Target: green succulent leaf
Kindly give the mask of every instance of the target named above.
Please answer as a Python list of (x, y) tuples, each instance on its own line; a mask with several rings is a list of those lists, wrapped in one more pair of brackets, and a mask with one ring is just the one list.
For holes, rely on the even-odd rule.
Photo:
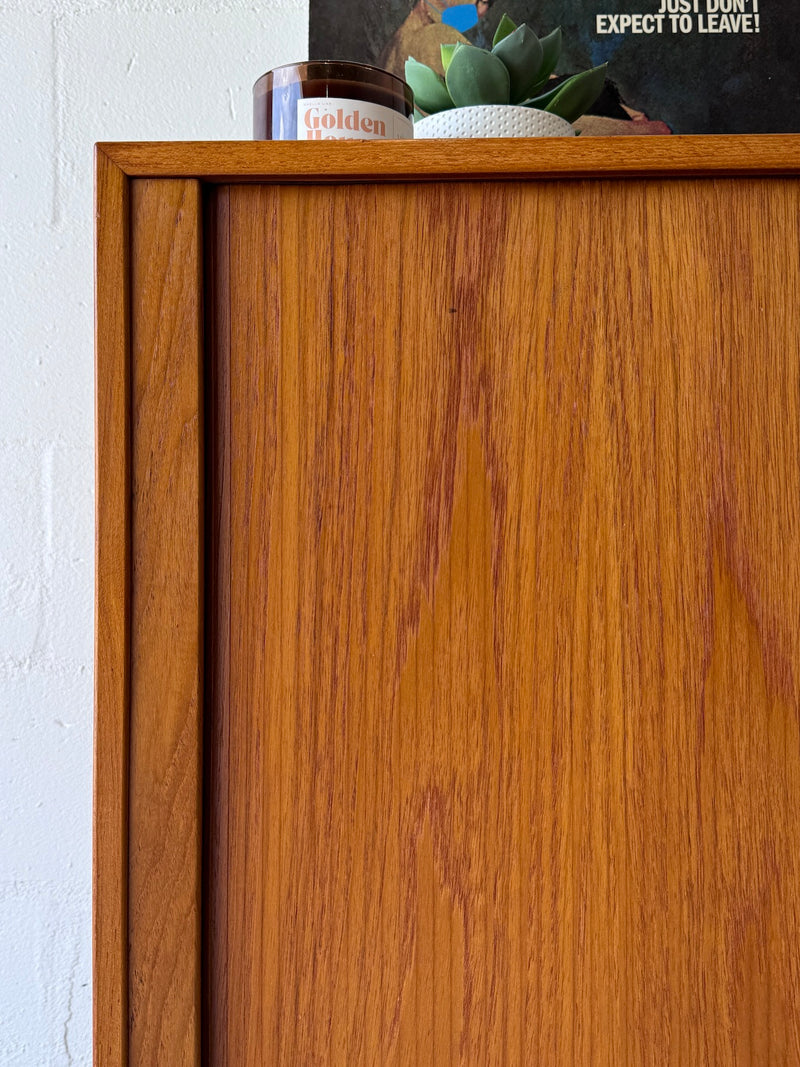
[(440, 47), (442, 64), (444, 72), (446, 73), (457, 46), (455, 43), (443, 43)]
[(492, 44), (493, 48), (502, 40), (514, 31), (517, 27), (508, 15), (504, 13), (498, 25), (493, 38)]
[(485, 104), (508, 104), (510, 95), (510, 79), (508, 70), (501, 59), (491, 53), (477, 47), (468, 45), (459, 45), (456, 49), (446, 73), (446, 86), (453, 103), (458, 107)]
[(561, 27), (557, 27), (551, 33), (540, 39), (543, 55), (538, 74), (538, 80), (531, 92), (536, 93), (547, 81), (554, 72), (560, 58), (563, 40)]
[(452, 108), (454, 104), (441, 76), (427, 66), (410, 57), (405, 62), (405, 79), (413, 91), (416, 107), (422, 111), (431, 114)]
[(515, 104), (528, 98), (541, 79), (540, 72), (543, 55), (543, 46), (528, 25), (522, 24), (493, 47), (492, 53), (501, 60), (509, 72), (510, 80), (510, 103)]
[(607, 63), (575, 75), (562, 83), (549, 103), (544, 109), (560, 116), (571, 122), (585, 114), (598, 98), (604, 87)]
[(524, 101), (522, 106), (534, 108), (541, 110), (547, 110), (548, 106), (562, 88), (565, 83), (562, 81), (549, 90), (536, 96)]

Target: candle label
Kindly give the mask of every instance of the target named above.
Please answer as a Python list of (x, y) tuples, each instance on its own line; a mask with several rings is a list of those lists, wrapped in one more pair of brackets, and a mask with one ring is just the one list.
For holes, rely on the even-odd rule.
[(331, 97), (323, 98), (300, 98), (297, 103), (297, 140), (359, 139), (374, 140), (413, 138), (413, 121), (389, 107), (364, 101)]

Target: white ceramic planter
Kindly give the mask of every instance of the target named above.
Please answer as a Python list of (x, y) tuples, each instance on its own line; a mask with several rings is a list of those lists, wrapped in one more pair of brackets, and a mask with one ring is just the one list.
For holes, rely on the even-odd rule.
[(559, 116), (541, 110), (513, 105), (479, 105), (442, 111), (419, 120), (414, 123), (414, 138), (526, 137), (552, 137), (575, 136), (575, 130), (571, 124)]

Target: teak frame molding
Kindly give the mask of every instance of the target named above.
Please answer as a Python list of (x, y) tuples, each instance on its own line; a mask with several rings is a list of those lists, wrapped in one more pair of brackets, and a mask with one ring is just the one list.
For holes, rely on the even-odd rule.
[[(439, 142), (344, 143), (316, 145), (234, 143), (102, 144), (96, 148), (96, 534), (94, 864), (93, 962), (94, 970), (94, 1062), (100, 1067), (122, 1067), (137, 1060), (129, 1045), (128, 990), (130, 950), (136, 939), (129, 928), (128, 887), (131, 864), (128, 817), (133, 776), (130, 767), (133, 475), (134, 449), (132, 359), (135, 310), (132, 306), (131, 222), (133, 187), (141, 179), (178, 180), (192, 192), (179, 207), (198, 256), (170, 267), (189, 295), (198, 330), (184, 342), (184, 355), (201, 363), (202, 263), (202, 183), (314, 183), (480, 181), (658, 177), (790, 176), (800, 174), (800, 135), (595, 139), (580, 140), (448, 142), (445, 150)], [(201, 865), (201, 728), (202, 686), (196, 706), (195, 749), (184, 754), (193, 769), (194, 793), (186, 802), (186, 817), (195, 827), (189, 845), (197, 873)], [(202, 535), (202, 419), (198, 410), (196, 434), (190, 443), (190, 487)], [(196, 942), (190, 949), (194, 973), (185, 977), (200, 1015), (200, 873), (186, 892), (194, 894)], [(198, 602), (195, 606), (194, 674), (199, 686), (202, 657), (202, 573), (199, 545), (188, 545), (188, 556), (197, 564)], [(160, 445), (181, 413), (167, 407), (149, 424)], [(185, 1062), (201, 1062), (198, 1017)], [(196, 367), (196, 401), (201, 407), (201, 368)], [(177, 1039), (178, 1017), (173, 1046), (186, 1049), (186, 1034)], [(171, 885), (154, 888), (166, 898)]]
[(104, 167), (118, 168), (124, 178), (190, 178), (213, 183), (242, 182), (297, 183), (540, 179), (682, 176), (772, 176), (797, 174), (800, 169), (800, 135), (771, 135), (727, 136), (625, 137), (571, 139), (512, 139), (450, 140), (443, 151), (442, 142), (345, 142), (298, 145), (292, 142), (233, 142), (101, 143), (96, 146), (98, 175)]

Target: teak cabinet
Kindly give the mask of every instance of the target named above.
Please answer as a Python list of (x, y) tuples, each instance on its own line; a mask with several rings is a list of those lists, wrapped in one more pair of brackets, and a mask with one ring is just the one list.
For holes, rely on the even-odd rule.
[(95, 844), (95, 1046), (97, 1067), (301, 1065), (800, 1065), (800, 142), (796, 137), (305, 145), (259, 144), (104, 145), (97, 149), (97, 609)]

